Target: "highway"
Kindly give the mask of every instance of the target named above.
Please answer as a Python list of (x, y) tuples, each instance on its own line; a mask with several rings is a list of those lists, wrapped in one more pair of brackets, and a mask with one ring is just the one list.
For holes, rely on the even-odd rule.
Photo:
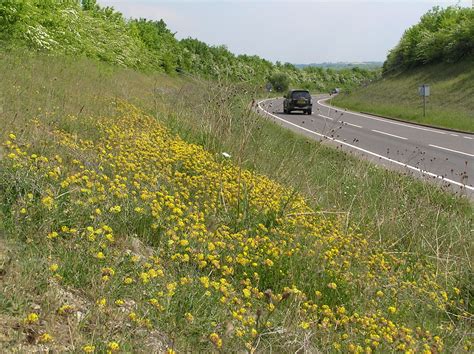
[(313, 112), (310, 116), (299, 112), (288, 114), (283, 114), (283, 98), (268, 99), (258, 102), (258, 111), (281, 125), (294, 131), (323, 142), (327, 142), (341, 149), (355, 154), (388, 168), (396, 169), (439, 184), (449, 188), (456, 193), (474, 198), (474, 134), (456, 132), (412, 124), (360, 113), (343, 110), (329, 105), (327, 95), (313, 96)]

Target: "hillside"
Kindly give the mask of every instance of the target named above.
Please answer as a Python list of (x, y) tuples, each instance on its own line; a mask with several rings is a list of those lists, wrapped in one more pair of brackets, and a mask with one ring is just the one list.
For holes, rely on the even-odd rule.
[[(0, 283), (0, 348), (4, 351), (41, 351), (127, 352), (140, 350), (180, 352), (190, 349), (204, 351), (295, 351), (302, 347), (309, 351), (412, 350), (469, 352), (471, 344), (465, 335), (472, 312), (469, 255), (472, 206), (466, 201), (406, 176), (380, 169), (261, 120), (247, 106), (252, 97), (238, 92), (236, 87), (173, 78), (160, 74), (150, 75), (80, 59), (20, 54), (0, 54), (3, 78), (0, 89), (3, 94), (1, 121), (0, 202)], [(231, 159), (223, 158), (222, 151), (230, 152)]]
[[(335, 105), (353, 110), (379, 114), (391, 117), (403, 119), (419, 123), (461, 130), (470, 132), (474, 132), (474, 75), (474, 58), (453, 64), (443, 63), (433, 64), (407, 70), (400, 73), (389, 75), (365, 87), (362, 87), (351, 92), (342, 94), (332, 100)], [(430, 97), (427, 98), (426, 117), (423, 117), (423, 99), (418, 94), (418, 87), (422, 84), (430, 84)]]
[(291, 85), (324, 92), (334, 87), (350, 88), (377, 77), (380, 72), (362, 69), (336, 71), (310, 68), (300, 69), (289, 63), (273, 63), (257, 56), (243, 55), (234, 55), (224, 46), (210, 46), (203, 42), (192, 38), (177, 40), (164, 21), (152, 21), (144, 19), (127, 19), (119, 12), (110, 7), (101, 7), (93, 0), (82, 1), (82, 7), (78, 1), (69, 1), (5, 0), (0, 3), (0, 42), (4, 48), (13, 48), (24, 47), (38, 51), (88, 57), (121, 66), (149, 72), (165, 72), (169, 74), (183, 73), (200, 77), (228, 82), (239, 82), (263, 88), (274, 74), (282, 74), (286, 76)]
[[(436, 7), (421, 17), (420, 21), (405, 32), (396, 47), (390, 51), (383, 66), (383, 77), (370, 84), (353, 90), (334, 99), (333, 103), (345, 108), (393, 117), (435, 126), (474, 132), (474, 51), (474, 10), (469, 8), (453, 7), (442, 8)], [(418, 87), (423, 84), (428, 84), (431, 88), (431, 95), (428, 99), (426, 116), (423, 116), (423, 100), (418, 95)]]

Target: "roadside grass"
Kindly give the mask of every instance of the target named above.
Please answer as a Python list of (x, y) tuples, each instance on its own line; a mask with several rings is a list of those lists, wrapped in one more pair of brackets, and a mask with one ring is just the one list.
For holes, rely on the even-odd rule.
[[(88, 343), (101, 353), (113, 341), (119, 342), (122, 350), (218, 350), (221, 339), (226, 350), (289, 351), (304, 350), (348, 351), (359, 346), (388, 351), (416, 346), (421, 351), (423, 339), (433, 351), (461, 352), (470, 350), (469, 333), (472, 316), (472, 204), (465, 198), (400, 173), (389, 171), (283, 129), (254, 113), (250, 103), (259, 93), (248, 88), (159, 75), (147, 75), (91, 61), (3, 52), (0, 56), (1, 80), (1, 141), (12, 140), (15, 147), (2, 146), (0, 226), (2, 269), (0, 301), (4, 340), (0, 344), (3, 348), (31, 351), (46, 347), (60, 351), (79, 350)], [(381, 333), (369, 331), (371, 322), (384, 329), (388, 319), (396, 324), (395, 345)], [(180, 220), (199, 233), (203, 220), (192, 212), (206, 209), (206, 236), (192, 237), (194, 231), (183, 231)], [(253, 266), (223, 260), (246, 252), (256, 259)], [(133, 103), (169, 127), (170, 135), (129, 105)], [(160, 199), (160, 193), (172, 198), (174, 206), (187, 210), (184, 217)], [(77, 188), (61, 184), (64, 178), (78, 175)], [(202, 175), (210, 178), (190, 193), (189, 188)], [(180, 141), (175, 135), (204, 147), (209, 154)], [(22, 321), (29, 312), (40, 314), (40, 321)], [(12, 150), (18, 156), (19, 166), (9, 163)], [(49, 158), (33, 164), (32, 153)], [(221, 261), (221, 268), (214, 268), (213, 256)], [(270, 176), (281, 184), (269, 182), (260, 175)], [(216, 283), (206, 288), (203, 276)], [(409, 332), (416, 344), (403, 340)], [(107, 126), (118, 134), (104, 135)], [(146, 191), (155, 197), (136, 198)], [(131, 278), (133, 286), (124, 286), (124, 279)], [(45, 333), (54, 335), (52, 342), (45, 340)], [(289, 252), (290, 256), (272, 255), (280, 251)], [(150, 214), (158, 204), (164, 210)], [(222, 265), (234, 268), (229, 275)], [(221, 152), (229, 152), (231, 159), (224, 158)], [(193, 207), (186, 209), (187, 197)], [(213, 257), (200, 259), (198, 253)], [(162, 269), (166, 275), (154, 277)], [(184, 253), (192, 259), (183, 262)], [(444, 345), (434, 338), (437, 333)]]
[[(331, 100), (334, 105), (352, 110), (373, 113), (439, 127), (448, 128), (474, 133), (474, 77), (474, 60), (470, 59), (456, 64), (446, 63), (427, 66), (414, 69), (401, 73), (390, 75), (364, 87), (359, 88), (347, 93), (343, 93)], [(418, 94), (418, 87), (423, 84), (429, 84), (431, 89), (430, 95), (427, 99), (426, 112), (426, 117), (423, 117), (423, 100)]]

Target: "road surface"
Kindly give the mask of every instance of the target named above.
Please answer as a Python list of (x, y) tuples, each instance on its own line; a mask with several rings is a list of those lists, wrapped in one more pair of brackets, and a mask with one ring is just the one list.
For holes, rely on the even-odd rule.
[(427, 127), (392, 120), (370, 115), (342, 110), (331, 106), (327, 103), (328, 95), (313, 96), (313, 115), (307, 115), (297, 112), (290, 114), (283, 114), (283, 98), (263, 100), (257, 103), (259, 111), (284, 126), (292, 130), (321, 141), (326, 141), (346, 151), (351, 151), (386, 167), (393, 168), (407, 172), (421, 178), (428, 179), (448, 187), (460, 194), (466, 195), (470, 198), (474, 198), (474, 134), (462, 133)]

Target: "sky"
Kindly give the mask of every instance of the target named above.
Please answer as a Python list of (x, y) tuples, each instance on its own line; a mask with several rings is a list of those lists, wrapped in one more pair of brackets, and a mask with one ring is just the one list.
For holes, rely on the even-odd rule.
[(163, 19), (179, 39), (191, 37), (196, 38), (211, 45), (224, 45), (235, 54), (257, 55), (269, 60), (298, 64), (334, 62), (384, 61), (389, 50), (395, 46), (406, 29), (417, 23), (422, 15), (434, 6), (447, 6), (452, 5), (471, 6), (472, 0), (435, 1), (431, 0), (304, 0), (206, 0), (99, 0), (98, 3), (105, 6), (112, 6), (129, 18), (145, 18), (153, 20)]

